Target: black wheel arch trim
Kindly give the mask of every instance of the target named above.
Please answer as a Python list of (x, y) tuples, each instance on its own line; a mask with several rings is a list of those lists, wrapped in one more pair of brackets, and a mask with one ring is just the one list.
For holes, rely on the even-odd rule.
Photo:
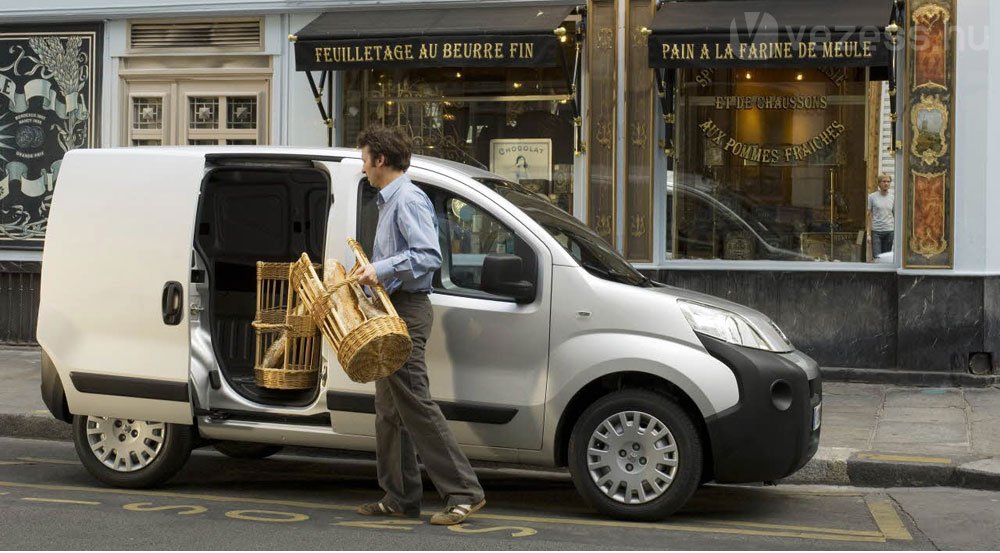
[(48, 409), (55, 418), (68, 423), (72, 422), (72, 413), (69, 412), (68, 405), (65, 396), (64, 388), (55, 366), (50, 357), (43, 348), (41, 351), (41, 383), (40, 387), (42, 399)]
[[(516, 415), (519, 409), (491, 404), (472, 402), (451, 402), (434, 400), (447, 420), (488, 424), (508, 424)], [(375, 414), (375, 397), (371, 394), (367, 394), (329, 391), (327, 395), (327, 410), (358, 413)]]
[(180, 382), (98, 374), (81, 372), (70, 372), (70, 378), (73, 385), (79, 392), (105, 395), (190, 403), (189, 382)]

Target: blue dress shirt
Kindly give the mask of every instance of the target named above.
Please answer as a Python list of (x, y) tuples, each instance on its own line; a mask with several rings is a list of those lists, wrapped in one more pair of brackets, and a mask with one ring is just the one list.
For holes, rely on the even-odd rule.
[(379, 211), (377, 228), (371, 261), (379, 281), (388, 293), (400, 290), (411, 292), (431, 292), (433, 288), (433, 274), (441, 266), (442, 260), (438, 238), (438, 228), (433, 206), (427, 195), (421, 190), (404, 174), (379, 191), (376, 201)]

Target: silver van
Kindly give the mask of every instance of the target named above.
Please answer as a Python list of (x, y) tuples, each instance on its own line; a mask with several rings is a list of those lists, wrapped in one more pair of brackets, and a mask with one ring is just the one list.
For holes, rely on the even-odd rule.
[[(794, 348), (775, 324), (760, 312), (716, 298), (659, 284), (642, 275), (585, 225), (532, 192), (482, 170), (437, 159), (415, 157), (408, 175), (431, 197), (438, 216), (443, 265), (433, 282), (434, 330), (426, 349), (431, 392), (470, 459), (569, 468), (579, 493), (596, 509), (615, 518), (659, 520), (681, 507), (701, 483), (773, 481), (795, 472), (816, 452), (820, 432), (821, 384), (817, 363)], [(270, 390), (254, 385), (252, 351), (256, 261), (292, 261), (305, 251), (314, 260), (354, 261), (345, 239), (356, 236), (370, 252), (376, 220), (375, 192), (362, 177), (360, 153), (353, 149), (219, 148), (76, 149), (65, 156), (52, 205), (44, 254), (37, 336), (42, 349), (42, 396), (55, 418), (73, 423), (76, 449), (86, 469), (100, 481), (124, 488), (162, 484), (182, 467), (194, 446), (211, 445), (232, 456), (265, 457), (288, 445), (374, 451), (374, 385), (350, 382), (326, 343), (318, 387), (301, 391)]]

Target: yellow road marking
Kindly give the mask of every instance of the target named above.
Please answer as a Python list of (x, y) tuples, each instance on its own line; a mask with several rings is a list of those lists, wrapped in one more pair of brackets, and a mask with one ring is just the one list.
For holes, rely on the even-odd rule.
[(934, 457), (918, 456), (894, 455), (867, 453), (858, 453), (856, 458), (861, 459), (881, 461), (910, 462), (915, 463), (938, 464), (951, 464), (952, 460), (949, 458)]
[[(517, 516), (486, 513), (479, 512), (474, 515), (475, 520), (495, 520), (547, 524), (565, 526), (628, 528), (647, 530), (661, 530), (711, 534), (721, 534), (768, 537), (784, 537), (817, 540), (838, 541), (853, 541), (882, 543), (886, 541), (884, 537), (868, 535), (865, 531), (846, 535), (822, 532), (759, 530), (663, 523), (646, 523), (593, 519)], [(127, 495), (154, 497), (182, 498), (188, 500), (246, 503), (353, 512), (357, 507), (351, 506), (301, 501), (244, 497), (236, 497), (155, 491), (97, 488), (93, 487), (32, 484), (0, 481), (0, 487), (7, 487)], [(432, 512), (423, 512), (422, 515), (430, 515)]]
[(28, 497), (23, 498), (23, 500), (28, 501), (40, 502), (55, 503), (75, 504), (84, 505), (100, 505), (100, 502), (90, 501), (71, 500), (61, 499), (38, 498)]
[(172, 511), (176, 510), (178, 515), (193, 515), (205, 513), (209, 510), (205, 507), (194, 505), (175, 505), (153, 506), (153, 504), (148, 502), (139, 502), (123, 505), (123, 509), (131, 511), (144, 512), (167, 511)]
[(225, 513), (225, 516), (235, 519), (263, 522), (275, 522), (279, 523), (298, 522), (309, 520), (309, 516), (304, 514), (265, 510), (233, 510)]
[(465, 524), (446, 526), (450, 531), (460, 533), (467, 533), (474, 534), (496, 532), (511, 532), (511, 537), (525, 537), (537, 534), (537, 530), (532, 528), (513, 526), (506, 526), (483, 528), (466, 528)]
[(71, 465), (79, 466), (81, 463), (78, 461), (70, 461), (59, 459), (40, 458), (26, 457), (19, 457), (17, 460), (27, 462), (54, 464)]
[(762, 523), (733, 521), (721, 521), (712, 521), (713, 524), (718, 524), (734, 526), (742, 526), (756, 528), (766, 528), (782, 530), (792, 530), (812, 532), (858, 536), (863, 536), (882, 537), (883, 533), (879, 531), (862, 531), (835, 529), (819, 527), (788, 525)]
[(913, 539), (900, 518), (894, 506), (890, 501), (884, 500), (867, 502), (868, 507), (875, 521), (883, 535), (888, 539), (909, 541)]
[(413, 530), (416, 525), (422, 525), (423, 521), (412, 520), (380, 520), (348, 521), (335, 523), (338, 526), (353, 527), (369, 529), (383, 529), (404, 530), (406, 531)]

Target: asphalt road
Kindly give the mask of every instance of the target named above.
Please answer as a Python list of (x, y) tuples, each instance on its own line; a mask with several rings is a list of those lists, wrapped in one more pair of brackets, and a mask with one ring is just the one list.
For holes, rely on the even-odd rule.
[(773, 487), (705, 486), (682, 512), (660, 523), (631, 523), (607, 519), (588, 509), (565, 477), (507, 469), (479, 469), (489, 504), (461, 527), (431, 527), (428, 516), (443, 506), (430, 484), (426, 487), (424, 515), (420, 520), (367, 518), (353, 513), (355, 505), (379, 497), (371, 460), (282, 456), (260, 461), (232, 460), (210, 449), (196, 451), (184, 470), (164, 487), (154, 490), (112, 490), (98, 483), (80, 466), (70, 443), (0, 438), (0, 549), (283, 549), (388, 549), (401, 550), (452, 549), (659, 549), (886, 550), (997, 549), (1000, 545), (1000, 493), (938, 488), (914, 489), (875, 489), (781, 486)]

